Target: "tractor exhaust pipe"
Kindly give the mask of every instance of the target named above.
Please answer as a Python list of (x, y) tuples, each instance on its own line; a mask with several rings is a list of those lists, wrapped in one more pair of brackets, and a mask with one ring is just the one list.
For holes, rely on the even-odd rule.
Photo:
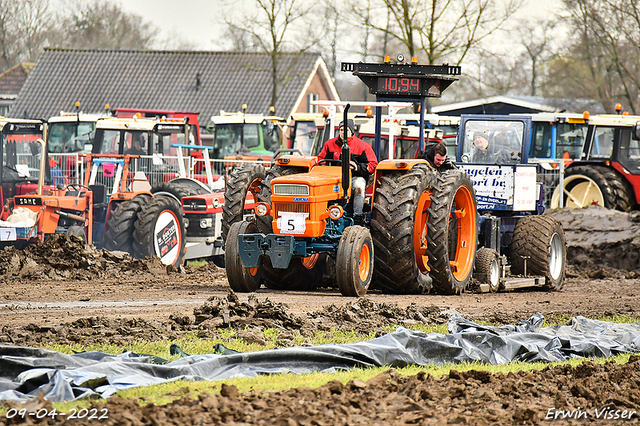
[(350, 152), (348, 142), (348, 111), (350, 108), (350, 104), (346, 104), (343, 115), (344, 136), (345, 135), (342, 146), (341, 156), (342, 176), (342, 180), (343, 194), (344, 198), (348, 198), (348, 193), (350, 186)]

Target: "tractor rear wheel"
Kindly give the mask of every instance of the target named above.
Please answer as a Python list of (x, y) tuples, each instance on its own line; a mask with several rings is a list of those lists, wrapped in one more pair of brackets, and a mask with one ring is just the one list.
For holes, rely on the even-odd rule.
[[(308, 172), (308, 168), (298, 167), (289, 167), (277, 165), (273, 165), (267, 172), (260, 192), (258, 195), (258, 202), (262, 202), (271, 206), (271, 197), (272, 193), (271, 182), (274, 178)], [(273, 219), (273, 215), (267, 215), (265, 216), (256, 216), (256, 222), (260, 233), (269, 234), (273, 232), (272, 223)]]
[(490, 292), (494, 293), (498, 291), (500, 287), (500, 276), (499, 255), (497, 251), (495, 250), (483, 247), (477, 251), (475, 263), (475, 269), (473, 277), (481, 283), (489, 285)]
[(562, 288), (565, 276), (566, 256), (566, 240), (561, 222), (554, 217), (544, 216), (526, 216), (519, 220), (516, 224), (510, 249), (511, 253), (511, 273), (518, 275), (543, 275), (545, 279), (545, 288), (549, 290), (558, 290)]
[(158, 256), (163, 264), (170, 264), (175, 266), (182, 265), (186, 251), (185, 246), (185, 228), (181, 208), (169, 197), (160, 196), (154, 198), (144, 205), (137, 214), (137, 219), (133, 236), (133, 253), (135, 258), (143, 258), (149, 256)]
[(614, 170), (604, 166), (588, 165), (576, 165), (566, 170), (562, 188), (558, 187), (554, 190), (551, 203), (551, 208), (558, 208), (561, 194), (563, 198), (563, 206), (570, 208), (582, 208), (595, 204), (608, 208), (628, 212), (634, 207), (633, 192), (625, 180)]
[(137, 215), (141, 208), (151, 200), (151, 197), (144, 195), (139, 195), (130, 200), (119, 202), (113, 209), (106, 225), (106, 230), (103, 236), (103, 247), (110, 251), (123, 251), (133, 255), (133, 236), (137, 219)]
[(252, 194), (248, 190), (251, 183), (256, 179), (264, 179), (266, 175), (266, 170), (262, 164), (247, 163), (233, 170), (226, 184), (226, 188), (224, 198), (225, 200), (222, 209), (222, 236), (225, 241), (230, 228), (232, 224), (244, 220), (245, 208), (245, 201), (248, 194)]
[[(428, 263), (434, 289), (438, 292), (448, 294), (461, 293), (466, 287), (472, 275), (476, 252), (478, 228), (477, 208), (473, 184), (468, 174), (459, 170), (450, 170), (438, 175), (437, 183), (434, 188), (428, 213), (429, 217), (427, 225), (427, 243)], [(455, 238), (450, 238), (451, 233), (455, 233)]]
[(373, 274), (373, 262), (374, 258), (373, 247), (373, 242), (369, 230), (360, 226), (350, 226), (345, 229), (339, 243), (336, 255), (336, 280), (342, 296), (360, 297), (365, 295), (371, 282)]
[(288, 268), (284, 269), (277, 269), (272, 267), (270, 259), (267, 257), (263, 258), (262, 267), (262, 277), (267, 288), (278, 290), (289, 290), (310, 291), (315, 289), (322, 281), (327, 259), (327, 254), (322, 253), (313, 255), (305, 258), (297, 257), (292, 258)]
[(225, 246), (225, 262), (227, 278), (231, 289), (236, 292), (254, 292), (260, 288), (261, 280), (261, 268), (247, 268), (243, 266), (239, 253), (239, 244), (238, 239), (239, 235), (257, 232), (257, 228), (254, 222), (241, 221), (232, 224), (228, 232), (228, 240)]
[(418, 164), (410, 170), (385, 172), (378, 177), (371, 214), (371, 233), (375, 249), (375, 267), (372, 285), (390, 293), (424, 293), (431, 289), (431, 279), (428, 272), (425, 241), (427, 218), (427, 210), (431, 201), (431, 192), (436, 182), (436, 173), (427, 164)]

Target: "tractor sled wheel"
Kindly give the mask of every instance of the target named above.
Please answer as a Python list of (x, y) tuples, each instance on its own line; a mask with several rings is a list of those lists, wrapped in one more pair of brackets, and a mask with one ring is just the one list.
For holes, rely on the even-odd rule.
[(85, 242), (87, 241), (87, 239), (84, 226), (72, 225), (67, 230), (66, 234), (69, 236), (73, 236), (78, 238)]
[(158, 256), (163, 264), (170, 264), (176, 266), (182, 265), (186, 251), (185, 246), (185, 230), (181, 208), (176, 205), (175, 201), (163, 196), (159, 196), (152, 199), (141, 208), (137, 215), (133, 237), (133, 253), (135, 258), (143, 258), (149, 256)]
[(345, 229), (339, 243), (336, 255), (336, 279), (339, 289), (343, 296), (360, 297), (365, 295), (371, 282), (373, 274), (373, 264), (374, 256), (372, 239), (368, 229), (360, 226), (350, 226)]
[[(258, 195), (258, 202), (262, 202), (271, 205), (271, 197), (272, 193), (271, 182), (274, 178), (308, 172), (308, 168), (296, 167), (287, 167), (278, 165), (274, 165), (268, 170), (259, 194)], [(272, 223), (273, 219), (272, 215), (261, 216), (256, 217), (256, 222), (260, 233), (268, 234), (273, 232)]]
[(566, 241), (562, 225), (557, 219), (549, 216), (526, 216), (519, 220), (515, 227), (511, 247), (511, 273), (518, 275), (545, 275), (545, 289), (550, 290), (558, 290), (562, 288), (565, 276), (566, 256)]
[(182, 181), (163, 183), (151, 189), (151, 193), (156, 197), (166, 197), (176, 202), (181, 207), (181, 202), (182, 198), (187, 196), (202, 195), (210, 192), (205, 188), (194, 182), (191, 184), (181, 179)]
[(431, 198), (431, 191), (436, 182), (436, 173), (427, 164), (419, 164), (407, 171), (397, 171), (387, 172), (378, 177), (371, 214), (371, 233), (375, 248), (375, 269), (372, 285), (387, 292), (409, 294), (424, 293), (431, 289), (431, 279), (428, 272), (425, 237), (426, 233), (427, 211)]
[[(475, 194), (472, 181), (464, 171), (452, 170), (439, 175), (431, 199), (430, 206), (428, 210), (429, 217), (427, 227), (427, 245), (428, 263), (435, 290), (441, 293), (452, 294), (462, 292), (466, 287), (472, 275), (476, 252), (478, 225)], [(450, 238), (451, 233), (455, 233), (455, 238)]]
[(261, 280), (261, 268), (245, 268), (240, 258), (238, 237), (242, 234), (253, 233), (257, 233), (257, 228), (254, 222), (250, 222), (243, 221), (233, 223), (230, 227), (228, 234), (228, 240), (225, 247), (225, 263), (228, 282), (232, 290), (236, 292), (254, 292), (260, 288)]
[(106, 226), (106, 230), (103, 237), (103, 247), (110, 251), (123, 251), (133, 255), (133, 236), (135, 229), (135, 223), (137, 220), (137, 215), (141, 208), (151, 200), (151, 197), (140, 195), (130, 200), (119, 202), (112, 211)]
[(611, 209), (627, 212), (633, 208), (635, 203), (632, 197), (633, 192), (627, 183), (615, 170), (602, 166), (592, 166), (582, 165), (568, 168), (565, 173), (563, 188), (557, 187), (552, 194), (551, 208), (558, 208), (560, 198), (562, 194), (564, 207), (573, 208), (582, 208), (595, 204)]
[(473, 276), (478, 281), (483, 284), (488, 284), (490, 292), (494, 293), (498, 291), (500, 287), (500, 276), (499, 255), (496, 250), (482, 247), (477, 251), (475, 263), (475, 270)]
[(244, 207), (247, 196), (251, 194), (248, 190), (251, 183), (256, 179), (264, 179), (267, 174), (263, 165), (259, 164), (246, 163), (232, 172), (226, 184), (226, 188), (224, 198), (225, 200), (222, 209), (222, 237), (226, 242), (226, 237), (232, 224), (244, 220), (244, 215), (245, 211)]
[(290, 266), (286, 269), (277, 269), (272, 267), (269, 257), (264, 257), (262, 265), (262, 277), (267, 288), (278, 290), (288, 290), (311, 291), (315, 289), (322, 281), (327, 259), (327, 254), (315, 254), (306, 258), (295, 257), (291, 259)]

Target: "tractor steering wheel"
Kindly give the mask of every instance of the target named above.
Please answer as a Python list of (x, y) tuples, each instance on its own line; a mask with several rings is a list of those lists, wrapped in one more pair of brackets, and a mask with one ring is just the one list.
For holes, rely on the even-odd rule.
[(319, 166), (320, 165), (322, 165), (322, 163), (330, 163), (326, 165), (340, 165), (342, 164), (340, 159), (331, 159), (325, 158), (318, 161)]

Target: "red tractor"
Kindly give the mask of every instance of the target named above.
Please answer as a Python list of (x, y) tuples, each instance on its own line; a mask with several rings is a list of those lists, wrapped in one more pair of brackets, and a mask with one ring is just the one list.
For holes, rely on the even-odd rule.
[(551, 208), (563, 207), (580, 208), (594, 204), (626, 212), (637, 208), (640, 204), (640, 116), (614, 115), (601, 115), (588, 118), (588, 128), (580, 157), (570, 162), (565, 169), (563, 182), (555, 189), (551, 202)]

